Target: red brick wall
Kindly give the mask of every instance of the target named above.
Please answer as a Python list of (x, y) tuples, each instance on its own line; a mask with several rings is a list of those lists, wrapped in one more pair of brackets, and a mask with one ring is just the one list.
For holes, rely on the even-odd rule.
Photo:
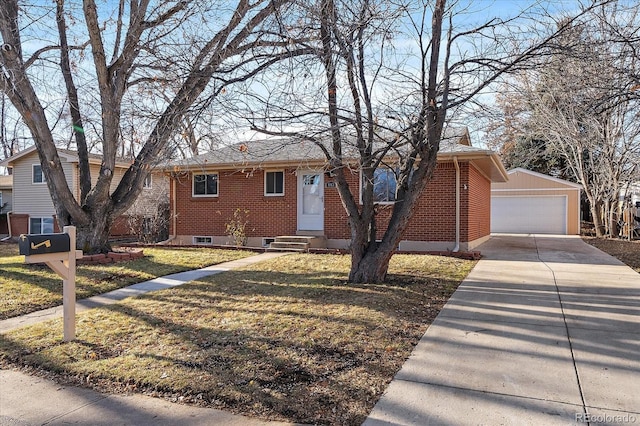
[(125, 215), (116, 218), (113, 223), (110, 232), (110, 236), (125, 236), (130, 234), (130, 228), (128, 222), (128, 217)]
[(29, 214), (16, 214), (12, 213), (10, 216), (11, 228), (12, 228), (11, 232), (14, 237), (23, 234), (27, 234), (29, 231)]
[[(455, 241), (455, 169), (453, 163), (438, 163), (432, 179), (427, 185), (403, 236), (403, 240), (416, 241)], [(379, 213), (378, 238), (382, 237), (391, 214), (391, 206), (380, 206)]]
[(8, 232), (7, 218), (6, 214), (0, 214), (0, 234), (7, 234)]
[[(176, 195), (178, 208), (177, 235), (226, 236), (226, 225), (232, 217), (236, 209), (248, 210), (246, 236), (251, 237), (266, 237), (282, 235), (295, 235), (297, 224), (297, 177), (293, 168), (285, 170), (284, 196), (264, 196), (264, 170), (248, 170), (244, 172), (218, 171), (218, 197), (192, 197), (192, 174), (184, 175), (176, 181)], [(173, 197), (171, 201), (173, 207)]]
[[(171, 207), (175, 196), (178, 204), (177, 235), (222, 236), (226, 234), (225, 226), (237, 208), (249, 210), (247, 237), (268, 237), (295, 234), (297, 227), (297, 179), (294, 168), (285, 171), (285, 195), (281, 197), (264, 197), (264, 171), (258, 170), (241, 172), (219, 171), (219, 197), (192, 197), (191, 174), (184, 174), (176, 180), (176, 194), (171, 193)], [(447, 242), (455, 240), (455, 165), (451, 163), (438, 163), (433, 180), (428, 184), (402, 239), (416, 241), (438, 241)], [(461, 175), (461, 241), (471, 241), (489, 234), (490, 182), (467, 163), (460, 163)], [(346, 214), (339, 197), (337, 188), (325, 186), (325, 236), (330, 239), (350, 239), (350, 231)], [(378, 236), (382, 237), (390, 216), (391, 206), (379, 205), (378, 210)], [(352, 191), (359, 201), (359, 174), (355, 171), (348, 179)], [(325, 175), (325, 184), (334, 180)], [(172, 220), (170, 233), (174, 233)], [(463, 190), (465, 183), (468, 189)]]
[(491, 200), (491, 182), (477, 170), (474, 166), (469, 166), (468, 192), (468, 214), (467, 218), (468, 238), (466, 241), (472, 241), (490, 234)]
[[(325, 203), (325, 212), (324, 216), (325, 228), (325, 236), (329, 239), (350, 239), (350, 229), (345, 209), (342, 204), (337, 187), (331, 188), (326, 188), (326, 182), (333, 182), (334, 179), (325, 175), (325, 187), (324, 191)], [(360, 178), (358, 172), (354, 171), (352, 174), (348, 172), (347, 178), (351, 191), (356, 197), (356, 201), (359, 201), (359, 184)]]

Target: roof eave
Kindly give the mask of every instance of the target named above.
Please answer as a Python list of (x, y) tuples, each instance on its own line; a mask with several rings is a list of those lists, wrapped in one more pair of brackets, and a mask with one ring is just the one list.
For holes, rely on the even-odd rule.
[(483, 151), (465, 152), (438, 152), (438, 160), (453, 160), (454, 157), (460, 160), (464, 160), (473, 161), (481, 167), (484, 174), (493, 182), (508, 182), (508, 174), (497, 153), (487, 150), (481, 150)]
[(544, 179), (552, 181), (561, 184), (577, 189), (582, 190), (583, 186), (580, 184), (551, 176), (523, 168), (519, 167), (518, 168), (510, 169), (506, 174), (511, 174), (517, 172), (521, 172)]
[(30, 147), (21, 151), (6, 159), (0, 162), (0, 166), (10, 168), (12, 168), (14, 163), (21, 158), (32, 153), (36, 150), (36, 146), (34, 145)]
[(208, 162), (196, 164), (156, 166), (156, 167), (169, 172), (177, 171), (175, 172), (189, 172), (203, 170), (223, 170), (249, 168), (260, 169), (287, 168), (295, 167), (298, 168), (303, 168), (306, 166), (317, 168), (322, 167), (326, 164), (326, 161), (320, 160), (298, 160), (294, 161), (249, 161), (242, 163), (233, 162), (223, 163), (208, 163)]

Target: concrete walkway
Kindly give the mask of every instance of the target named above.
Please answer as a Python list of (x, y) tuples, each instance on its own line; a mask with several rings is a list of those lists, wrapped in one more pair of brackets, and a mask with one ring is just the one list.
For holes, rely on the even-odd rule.
[[(11, 370), (0, 370), (0, 426), (49, 425), (71, 424), (92, 425), (181, 425), (189, 426), (212, 425), (277, 425), (286, 423), (268, 422), (232, 414), (221, 410), (188, 406), (142, 395), (104, 395), (89, 389), (63, 386), (52, 381)], [(78, 301), (77, 312), (115, 303), (125, 298), (177, 286), (187, 282), (288, 254), (284, 252), (269, 252), (196, 270), (173, 274), (137, 284), (101, 295)], [(0, 333), (62, 316), (61, 306), (18, 317), (0, 321)]]
[(396, 376), (366, 421), (365, 425), (413, 424), (420, 425), (553, 425), (582, 424), (640, 424), (640, 275), (615, 259), (574, 237), (497, 235), (479, 248), (485, 256), (460, 286), (423, 337), (406, 363)]

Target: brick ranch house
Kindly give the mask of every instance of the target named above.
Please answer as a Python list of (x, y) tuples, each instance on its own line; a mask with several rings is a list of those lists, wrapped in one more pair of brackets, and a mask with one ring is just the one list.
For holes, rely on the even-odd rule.
[[(350, 232), (345, 211), (321, 150), (314, 143), (289, 140), (261, 140), (234, 144), (193, 158), (169, 163), (165, 169), (170, 178), (170, 238), (166, 244), (187, 245), (219, 245), (231, 243), (225, 227), (239, 208), (246, 223), (247, 246), (264, 247), (280, 236), (319, 236), (325, 248), (349, 249)], [(471, 146), (468, 132), (465, 128), (454, 137), (443, 139), (433, 180), (429, 183), (398, 248), (402, 251), (453, 250), (457, 243), (461, 251), (469, 250), (488, 239), (490, 234), (491, 182), (507, 182), (507, 172), (495, 152)], [(395, 194), (395, 176), (391, 169), (378, 169), (374, 189), (378, 202), (378, 227), (381, 237), (389, 218)], [(359, 197), (360, 175), (355, 166), (349, 180), (353, 193)]]

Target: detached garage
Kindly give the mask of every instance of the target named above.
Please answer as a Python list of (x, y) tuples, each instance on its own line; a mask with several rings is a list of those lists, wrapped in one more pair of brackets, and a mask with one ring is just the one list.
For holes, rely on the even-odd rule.
[(491, 233), (520, 233), (565, 234), (576, 235), (580, 233), (580, 185), (567, 181), (521, 168), (516, 168), (508, 172), (509, 181), (505, 183), (493, 183), (491, 193)]

